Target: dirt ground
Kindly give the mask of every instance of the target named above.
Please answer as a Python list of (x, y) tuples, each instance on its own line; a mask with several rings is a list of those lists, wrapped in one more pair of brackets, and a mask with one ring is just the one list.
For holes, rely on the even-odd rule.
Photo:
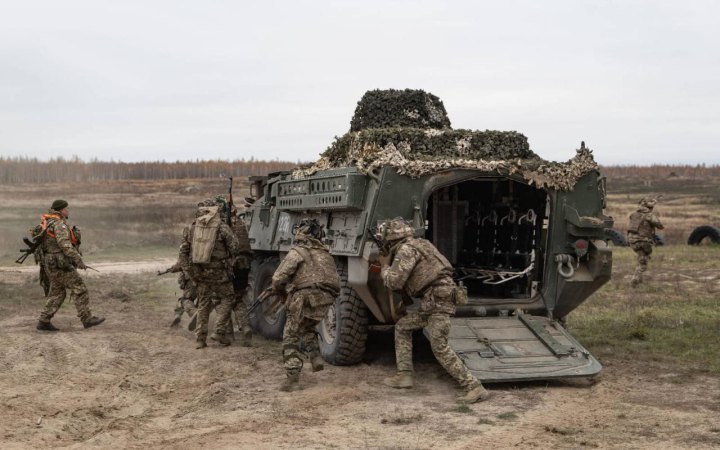
[(320, 373), (302, 372), (303, 391), (287, 393), (276, 390), (284, 377), (279, 343), (256, 338), (252, 349), (239, 346), (194, 350), (194, 336), (184, 328), (168, 328), (175, 302), (170, 278), (161, 290), (152, 284), (145, 290), (129, 290), (123, 286), (155, 277), (153, 273), (173, 260), (156, 260), (130, 264), (96, 264), (102, 273), (88, 273), (93, 311), (108, 318), (100, 327), (83, 330), (72, 305), (64, 306), (53, 321), (62, 331), (52, 334), (35, 330), (36, 319), (43, 302), (39, 286), (35, 285), (34, 272), (7, 268), (0, 269), (0, 285), (8, 292), (16, 292), (18, 301), (5, 301), (0, 322), (0, 406), (0, 448), (24, 448), (318, 448), (710, 448), (720, 446), (720, 379), (687, 374), (679, 367), (648, 366), (618, 356), (603, 358), (604, 372), (598, 384), (580, 380), (562, 382), (489, 385), (493, 397), (487, 401), (467, 407), (456, 404), (457, 387), (434, 360), (428, 345), (419, 337), (416, 347), (417, 388), (401, 392), (381, 386), (381, 380), (395, 371), (391, 332), (372, 331), (366, 361), (353, 367), (328, 366)]

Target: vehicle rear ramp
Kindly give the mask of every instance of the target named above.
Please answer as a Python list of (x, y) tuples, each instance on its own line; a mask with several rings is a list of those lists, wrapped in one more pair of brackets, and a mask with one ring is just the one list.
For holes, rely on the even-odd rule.
[(584, 348), (557, 322), (545, 317), (522, 314), (516, 316), (471, 318), (459, 317), (451, 318), (451, 327), (449, 337), (449, 345), (460, 357), (464, 363), (477, 378), (483, 382), (507, 382), (576, 377), (590, 377), (598, 374), (602, 368), (599, 362)]

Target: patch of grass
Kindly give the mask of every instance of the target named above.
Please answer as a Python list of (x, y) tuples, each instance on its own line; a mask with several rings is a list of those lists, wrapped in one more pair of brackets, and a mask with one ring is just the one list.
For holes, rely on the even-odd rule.
[(464, 404), (458, 404), (454, 410), (454, 411), (460, 413), (470, 413), (473, 411), (472, 410), (468, 405)]
[(517, 413), (513, 412), (506, 412), (498, 415), (497, 416), (498, 419), (505, 420), (514, 420), (518, 418), (518, 417)]
[(720, 342), (717, 338), (717, 332), (720, 328), (720, 278), (715, 267), (720, 259), (720, 247), (667, 246), (660, 249), (651, 261), (648, 282), (636, 289), (630, 288), (627, 279), (634, 269), (634, 256), (628, 248), (615, 248), (614, 253), (613, 279), (569, 316), (569, 320), (573, 335), (596, 356), (625, 356), (637, 361), (657, 361), (683, 366), (691, 366), (697, 370), (716, 374), (720, 373)]
[(485, 425), (495, 425), (495, 422), (487, 418), (483, 417), (482, 417), (478, 419), (478, 424)]

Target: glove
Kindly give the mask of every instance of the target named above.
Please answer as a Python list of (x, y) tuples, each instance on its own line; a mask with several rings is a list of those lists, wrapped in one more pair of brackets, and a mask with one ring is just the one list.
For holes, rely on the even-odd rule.
[(382, 254), (378, 257), (378, 261), (381, 265), (382, 266), (389, 266), (391, 263), (391, 257), (388, 253), (388, 255), (384, 255)]
[(77, 264), (77, 269), (87, 270), (87, 267), (81, 259)]

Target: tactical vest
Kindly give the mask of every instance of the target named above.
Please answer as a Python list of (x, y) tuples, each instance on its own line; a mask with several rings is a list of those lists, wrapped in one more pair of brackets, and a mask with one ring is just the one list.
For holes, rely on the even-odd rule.
[(251, 253), (252, 251), (249, 240), (248, 231), (246, 226), (242, 220), (238, 218), (236, 218), (232, 225), (232, 229), (234, 233), (238, 239), (240, 246), (239, 253)]
[(410, 238), (401, 245), (407, 245), (419, 252), (421, 257), (413, 269), (406, 283), (405, 288), (410, 296), (421, 296), (427, 288), (443, 278), (451, 278), (453, 270), (453, 268), (449, 261), (441, 254), (433, 244), (426, 240), (421, 238)]
[[(39, 226), (39, 233), (32, 238), (36, 238), (44, 233), (46, 237), (49, 237), (50, 239), (43, 238), (42, 248), (45, 253), (62, 253), (62, 250), (57, 242), (54, 230), (56, 225), (65, 223), (61, 216), (57, 214), (45, 214), (41, 216), (41, 222)], [(75, 235), (74, 227), (68, 229), (71, 243), (74, 247), (77, 247), (79, 243), (79, 238)]]
[(653, 239), (655, 232), (655, 228), (648, 218), (652, 213), (639, 211), (636, 211), (630, 215), (628, 230), (628, 234), (636, 234), (642, 238)]
[(191, 260), (194, 264), (206, 264), (214, 260), (221, 260), (228, 257), (227, 249), (222, 244), (220, 249), (216, 249), (218, 242), (223, 243), (219, 231), (221, 222), (221, 218), (217, 207), (204, 207), (199, 210), (203, 213), (193, 224), (191, 248), (192, 248)]
[(304, 288), (314, 287), (328, 291), (336, 295), (340, 293), (340, 280), (338, 276), (334, 259), (327, 250), (313, 246), (297, 245), (293, 248), (302, 257), (303, 261), (299, 266), (293, 278), (289, 292), (293, 292)]
[(631, 213), (629, 219), (628, 232), (638, 233), (640, 226), (644, 219), (645, 213), (638, 211)]

